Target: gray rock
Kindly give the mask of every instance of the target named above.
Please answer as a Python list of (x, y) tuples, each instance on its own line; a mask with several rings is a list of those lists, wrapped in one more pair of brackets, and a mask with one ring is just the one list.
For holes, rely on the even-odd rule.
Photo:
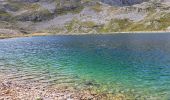
[(135, 4), (141, 3), (145, 1), (149, 1), (147, 0), (101, 0), (101, 2), (111, 5), (124, 6), (129, 6)]
[(53, 15), (49, 12), (48, 11), (48, 10), (44, 11), (38, 11), (27, 13), (27, 12), (23, 14), (16, 16), (15, 18), (20, 21), (29, 21), (38, 22), (50, 19), (52, 16)]
[(14, 0), (12, 1), (23, 2), (27, 2), (32, 3), (39, 2), (41, 0)]

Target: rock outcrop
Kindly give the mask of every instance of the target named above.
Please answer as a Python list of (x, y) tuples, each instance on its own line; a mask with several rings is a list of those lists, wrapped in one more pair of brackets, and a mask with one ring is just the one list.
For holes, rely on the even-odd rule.
[(101, 0), (101, 2), (106, 3), (110, 5), (124, 6), (128, 6), (141, 3), (149, 0)]

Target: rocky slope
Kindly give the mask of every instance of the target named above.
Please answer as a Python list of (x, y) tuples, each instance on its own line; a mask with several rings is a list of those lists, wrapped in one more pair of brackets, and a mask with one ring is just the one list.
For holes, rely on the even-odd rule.
[[(105, 33), (112, 32), (143, 31), (168, 31), (170, 26), (170, 0), (0, 0), (0, 36), (3, 36), (5, 34), (16, 34), (16, 32), (20, 34), (26, 34), (38, 32), (46, 32), (54, 34), (78, 33)], [(9, 30), (13, 30), (10, 33)]]

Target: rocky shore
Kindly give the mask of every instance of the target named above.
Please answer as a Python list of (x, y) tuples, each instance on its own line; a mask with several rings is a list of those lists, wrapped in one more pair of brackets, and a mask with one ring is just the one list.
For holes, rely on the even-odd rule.
[(126, 33), (131, 34), (148, 34), (152, 33), (150, 34), (164, 33), (170, 33), (170, 30), (166, 30), (168, 31), (137, 31), (123, 32), (117, 32), (103, 33), (54, 33), (56, 34), (52, 33), (37, 33), (23, 34), (22, 33), (16, 34), (10, 35), (12, 34), (0, 34), (0, 39), (12, 38), (21, 37), (29, 37), (38, 36), (42, 36), (57, 35), (81, 35), (96, 34), (128, 34)]
[(98, 93), (87, 88), (87, 89), (78, 90), (72, 87), (62, 86), (58, 87), (54, 86), (48, 86), (40, 85), (42, 84), (37, 85), (33, 83), (34, 84), (28, 84), (23, 82), (19, 82), (12, 80), (9, 79), (4, 76), (6, 75), (1, 74), (0, 77), (0, 100), (127, 100), (127, 97), (123, 94), (119, 93), (115, 94), (107, 93)]

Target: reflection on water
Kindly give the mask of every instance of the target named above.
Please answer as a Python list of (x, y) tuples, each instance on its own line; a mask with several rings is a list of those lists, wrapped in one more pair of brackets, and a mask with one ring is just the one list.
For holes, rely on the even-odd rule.
[(36, 37), (22, 38), (8, 39), (0, 40), (0, 73), (8, 73), (7, 75), (10, 79), (29, 82), (29, 83), (36, 82), (40, 84), (54, 85), (58, 85), (63, 84), (71, 86), (79, 87), (90, 84), (90, 85), (94, 84), (98, 90), (105, 91), (113, 92), (122, 90), (125, 91), (129, 89), (141, 94), (146, 95), (156, 96), (166, 100), (169, 99), (170, 91), (170, 34), (121, 34), (119, 35), (95, 35), (73, 36), (48, 36)]

